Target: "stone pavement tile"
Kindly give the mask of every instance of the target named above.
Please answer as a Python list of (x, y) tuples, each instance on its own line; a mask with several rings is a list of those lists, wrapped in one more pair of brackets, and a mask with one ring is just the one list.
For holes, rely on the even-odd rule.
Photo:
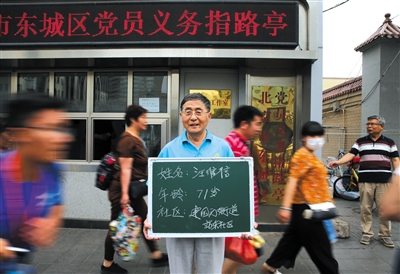
[(295, 265), (294, 268), (287, 269), (283, 267), (279, 269), (283, 273), (312, 273), (313, 271), (304, 260), (302, 260), (296, 259)]
[[(80, 271), (81, 266), (79, 265), (71, 265), (64, 263), (59, 263), (57, 264), (53, 264), (43, 272), (41, 273), (47, 274), (66, 273), (78, 273), (78, 271)], [(89, 273), (84, 271), (80, 273)], [(89, 270), (85, 270), (88, 271), (91, 269), (87, 269)], [(91, 266), (87, 266), (89, 267), (91, 268)]]
[(338, 260), (345, 259), (343, 260), (349, 259), (353, 259), (352, 254), (353, 253), (358, 251), (356, 250), (349, 250), (351, 251), (344, 249), (340, 249), (340, 250), (333, 248), (333, 255), (336, 260)]
[(102, 247), (99, 247), (94, 251), (90, 254), (86, 254), (89, 256), (87, 256), (87, 260), (95, 260), (93, 261), (98, 260), (96, 261), (101, 262), (103, 261), (104, 253), (104, 246), (100, 246)]
[(129, 274), (150, 274), (152, 269), (148, 267), (142, 267), (140, 266), (134, 269), (126, 268), (129, 270)]
[(85, 252), (77, 252), (68, 262), (68, 264), (75, 264), (79, 265), (85, 263), (88, 259), (90, 254), (89, 254)]
[[(82, 274), (95, 273), (99, 274), (100, 273), (100, 269), (99, 267), (97, 268), (95, 267), (91, 264), (83, 264), (81, 265), (77, 265), (77, 267), (71, 268), (69, 264), (68, 268), (72, 270), (72, 268), (74, 272), (65, 272), (67, 273)], [(94, 272), (90, 272), (95, 268), (96, 268)]]
[[(93, 253), (104, 253), (104, 249), (104, 245), (86, 243), (79, 243), (70, 248), (70, 250), (65, 254), (70, 253), (78, 253), (76, 252), (86, 253), (88, 257), (89, 256)], [(103, 252), (101, 252), (102, 250)]]
[(372, 258), (374, 259), (364, 260), (363, 260), (362, 264), (360, 264), (365, 270), (368, 273), (389, 273), (391, 269), (391, 267), (386, 263), (380, 259), (378, 258)]
[(384, 247), (389, 250), (382, 250), (381, 252), (377, 252), (376, 254), (377, 258), (381, 259), (383, 261), (389, 265), (394, 266), (395, 249), (391, 249)]
[(74, 249), (74, 247), (78, 242), (76, 241), (79, 241), (72, 236), (68, 236), (70, 237), (70, 239), (66, 239), (66, 238), (60, 241), (56, 242), (56, 245), (52, 246), (53, 247), (43, 249), (43, 251), (48, 252), (52, 252), (63, 253), (68, 252), (72, 249)]
[(359, 243), (359, 239), (357, 238), (356, 240), (354, 237), (350, 237), (350, 238), (343, 239), (339, 239), (337, 242), (332, 245), (334, 250), (337, 249), (347, 249), (351, 250), (354, 249), (358, 249), (367, 247), (367, 245), (363, 245)]
[[(296, 264), (294, 268), (295, 269), (287, 269), (283, 267), (279, 269), (282, 273), (291, 273), (302, 274), (300, 273), (308, 274), (312, 273), (312, 272), (308, 266), (302, 260), (298, 261), (296, 259)], [(239, 274), (261, 273), (260, 270), (264, 261), (263, 259), (259, 259), (255, 264), (242, 267), (236, 272)]]
[(58, 252), (42, 251), (38, 250), (40, 251), (38, 251), (34, 253), (33, 264), (34, 265), (38, 263), (51, 264), (52, 264), (59, 260), (65, 253), (66, 252)]
[[(98, 259), (95, 260), (91, 259), (84, 262), (88, 265), (93, 267), (92, 268), (89, 272), (86, 273), (94, 273), (99, 274), (100, 272), (101, 266), (103, 261)], [(119, 264), (121, 266), (125, 268), (122, 262), (120, 261), (115, 260), (115, 262)]]
[(148, 255), (147, 251), (145, 254), (141, 254), (141, 256), (137, 257), (135, 257), (134, 261), (128, 263), (134, 267), (146, 267), (151, 268), (152, 265), (151, 264), (152, 262)]
[[(347, 253), (351, 256), (351, 258), (356, 260), (359, 259), (363, 259), (374, 258), (376, 257), (375, 254), (368, 250), (364, 249), (351, 249), (347, 250), (343, 249), (339, 249), (341, 250), (337, 251), (338, 253), (342, 252)], [(335, 254), (336, 256), (336, 253)]]
[[(150, 272), (151, 274), (155, 273), (156, 274), (164, 274), (164, 273), (166, 274), (170, 272), (169, 269), (170, 268), (164, 267), (153, 267)], [(139, 274), (139, 272), (135, 272), (137, 273)]]
[(248, 265), (244, 266), (237, 271), (238, 274), (258, 273), (261, 273), (260, 270), (264, 261), (265, 260), (259, 259), (256, 263), (252, 265)]
[(342, 260), (338, 260), (339, 266), (339, 271), (342, 273), (347, 273), (351, 272), (354, 273), (364, 273), (367, 271), (360, 265), (360, 261), (359, 261), (352, 259), (340, 259)]
[(52, 264), (40, 263), (33, 266), (37, 267), (36, 268), (37, 273), (44, 273), (46, 270), (52, 266)]

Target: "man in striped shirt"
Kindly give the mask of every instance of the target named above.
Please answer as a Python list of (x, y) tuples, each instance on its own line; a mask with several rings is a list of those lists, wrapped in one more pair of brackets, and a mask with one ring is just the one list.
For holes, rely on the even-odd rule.
[[(329, 166), (334, 167), (349, 162), (358, 154), (360, 155), (359, 183), (360, 197), (360, 219), (363, 234), (361, 238), (360, 243), (365, 245), (369, 244), (374, 234), (372, 230), (372, 210), (374, 199), (378, 207), (380, 207), (383, 195), (388, 187), (388, 182), (391, 176), (391, 170), (399, 167), (399, 154), (395, 142), (391, 139), (381, 134), (384, 128), (385, 120), (382, 116), (374, 115), (367, 118), (366, 128), (369, 135), (357, 139), (349, 152), (339, 160), (329, 163)], [(391, 238), (391, 222), (379, 216), (379, 231), (378, 236), (380, 241), (387, 247), (393, 248), (394, 244)]]
[[(235, 112), (233, 117), (234, 129), (229, 133), (225, 139), (228, 143), (234, 153), (235, 157), (250, 156), (249, 141), (252, 140), (261, 132), (262, 124), (263, 113), (255, 107), (251, 106), (244, 105), (239, 107)], [(225, 258), (222, 273), (236, 273), (237, 270), (242, 264), (227, 258)], [(258, 214), (258, 189), (256, 181), (254, 179), (254, 212), (256, 217)]]

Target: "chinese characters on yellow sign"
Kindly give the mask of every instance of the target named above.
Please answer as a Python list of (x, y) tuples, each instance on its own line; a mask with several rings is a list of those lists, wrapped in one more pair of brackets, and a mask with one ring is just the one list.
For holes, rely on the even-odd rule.
[(192, 89), (188, 92), (191, 93), (199, 93), (203, 95), (209, 99), (211, 104), (211, 108), (212, 118), (215, 119), (230, 119), (231, 115), (231, 90), (204, 90)]
[(252, 86), (252, 105), (260, 110), (264, 113), (262, 130), (258, 139), (254, 141), (252, 149), (255, 165), (255, 173), (259, 189), (260, 196), (259, 203), (267, 205), (280, 205), (283, 197), (286, 179), (288, 174), (290, 159), (293, 153), (293, 136), (294, 114), (294, 87), (268, 86)]

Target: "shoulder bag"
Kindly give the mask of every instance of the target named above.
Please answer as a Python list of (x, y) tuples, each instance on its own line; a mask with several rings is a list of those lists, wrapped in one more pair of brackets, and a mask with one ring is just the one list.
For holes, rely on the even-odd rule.
[(331, 202), (326, 202), (324, 203), (313, 204), (309, 204), (307, 205), (311, 208), (303, 211), (303, 216), (305, 219), (309, 219), (312, 221), (319, 221), (331, 219), (337, 217), (338, 214), (336, 206)]
[(136, 199), (147, 195), (148, 193), (147, 179), (141, 179), (139, 180), (135, 180), (130, 182), (129, 191), (129, 196), (132, 198)]

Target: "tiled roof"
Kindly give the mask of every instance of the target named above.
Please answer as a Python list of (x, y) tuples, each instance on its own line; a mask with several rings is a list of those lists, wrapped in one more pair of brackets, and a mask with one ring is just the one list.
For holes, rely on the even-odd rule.
[(357, 91), (362, 89), (362, 76), (361, 76), (354, 78), (345, 82), (330, 88), (323, 91), (323, 93), (322, 97), (323, 101), (334, 98), (339, 96)]
[(361, 48), (367, 45), (373, 41), (381, 37), (384, 38), (394, 38), (399, 39), (400, 37), (400, 27), (393, 24), (391, 20), (390, 19), (390, 13), (386, 13), (388, 14), (385, 14), (385, 19), (386, 18), (382, 25), (365, 41), (354, 49), (356, 51), (360, 51)]

